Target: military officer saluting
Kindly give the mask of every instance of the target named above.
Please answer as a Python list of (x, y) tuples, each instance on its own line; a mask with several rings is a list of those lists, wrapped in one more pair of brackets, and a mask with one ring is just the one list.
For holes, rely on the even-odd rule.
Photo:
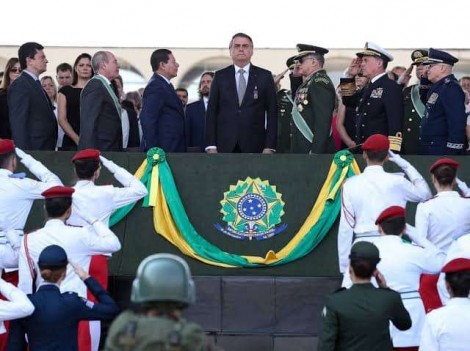
[(31, 316), (12, 322), (11, 332), (7, 349), (13, 351), (24, 351), (26, 344), (25, 333), (29, 344), (29, 351), (79, 351), (77, 339), (78, 324), (80, 320), (109, 320), (116, 316), (119, 311), (119, 307), (105, 290), (81, 267), (71, 262), (75, 272), (68, 273), (77, 276), (98, 300), (98, 303), (93, 303), (81, 297), (76, 293), (69, 292), (61, 293), (60, 286), (66, 276), (69, 263), (67, 255), (64, 249), (57, 245), (51, 245), (44, 248), (39, 255), (37, 264), (43, 281), (36, 293), (28, 296), (36, 309)]
[(466, 146), (466, 129), (465, 96), (463, 91), (458, 81), (452, 73), (452, 68), (454, 64), (458, 62), (457, 58), (446, 52), (430, 48), (428, 59), (422, 64), (427, 65), (427, 79), (433, 83), (424, 102), (426, 105), (425, 114), (422, 120), (421, 125), (420, 142), (421, 154), (426, 155), (456, 155), (463, 154)]
[[(408, 330), (412, 324), (408, 311), (406, 310), (398, 293), (387, 288), (386, 281), (376, 268), (380, 260), (379, 250), (374, 244), (367, 242), (360, 242), (353, 245), (349, 256), (350, 260), (349, 271), (354, 285), (349, 289), (342, 289), (330, 296), (323, 311), (323, 329), (318, 346), (318, 351), (392, 351), (393, 348), (389, 331), (389, 324), (391, 321), (398, 330)], [(380, 288), (375, 288), (371, 282), (371, 276), (375, 276)]]
[[(403, 129), (402, 154), (419, 154), (419, 142), (421, 119), (423, 118), (425, 111), (425, 106), (420, 98), (422, 94), (427, 94), (431, 84), (425, 77), (426, 66), (422, 63), (428, 59), (428, 49), (416, 49), (411, 54), (412, 63), (410, 66), (398, 79), (398, 84), (403, 84), (407, 87), (403, 89), (404, 109)], [(414, 67), (416, 67), (415, 73), (420, 83), (409, 86), (406, 86), (409, 81), (411, 77), (411, 73)]]
[(370, 84), (360, 91), (350, 96), (343, 95), (342, 99), (345, 106), (356, 108), (357, 113), (356, 132), (355, 140), (356, 144), (362, 144), (370, 136), (374, 134), (380, 134), (389, 136), (391, 142), (391, 149), (395, 151), (400, 151), (403, 114), (403, 100), (401, 87), (394, 81), (388, 78), (386, 70), (389, 61), (393, 61), (393, 56), (382, 48), (374, 43), (367, 41), (364, 50), (356, 54), (357, 58), (352, 60), (347, 72), (348, 77), (353, 77), (360, 73), (370, 79)]
[(299, 72), (303, 78), (303, 82), (296, 92), (292, 115), (293, 123), (291, 145), (293, 153), (325, 153), (334, 152), (334, 144), (331, 132), (332, 115), (334, 110), (336, 93), (331, 80), (323, 68), (324, 62), (324, 55), (330, 51), (326, 49), (312, 45), (298, 44), (297, 47), (299, 54), (294, 58), (298, 60)]

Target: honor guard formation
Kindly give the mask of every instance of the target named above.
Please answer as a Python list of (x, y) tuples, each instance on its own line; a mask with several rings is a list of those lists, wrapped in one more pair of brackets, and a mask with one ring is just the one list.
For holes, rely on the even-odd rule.
[[(237, 33), (228, 42), (232, 64), (215, 72), (204, 72), (199, 79), (199, 101), (188, 103), (187, 90), (173, 87), (171, 80), (177, 76), (179, 65), (170, 49), (156, 49), (149, 58), (153, 75), (143, 91), (124, 94), (118, 61), (112, 52), (101, 50), (91, 55), (83, 52), (72, 65), (64, 63), (57, 67), (58, 90), (52, 77), (40, 77), (48, 63), (43, 45), (33, 42), (24, 43), (6, 65), (0, 93), (0, 262), (4, 279), (0, 279), (0, 291), (4, 298), (0, 303), (0, 350), (55, 351), (98, 350), (102, 334), (101, 321), (112, 321), (106, 340), (100, 343), (108, 350), (217, 350), (198, 324), (184, 320), (181, 311), (195, 303), (195, 287), (188, 264), (181, 257), (162, 253), (149, 256), (138, 266), (130, 298), (134, 308), (122, 312), (107, 290), (109, 258), (121, 249), (121, 242), (109, 227), (111, 214), (118, 208), (134, 203), (148, 194), (146, 186), (126, 169), (101, 155), (103, 151), (146, 151), (157, 146), (166, 152), (331, 154), (344, 148), (365, 159), (366, 169), (342, 183), (337, 249), (342, 288), (329, 296), (322, 312), (323, 327), (317, 350), (403, 350), (444, 351), (470, 350), (470, 188), (458, 177), (459, 161), (444, 156), (464, 155), (469, 143), (470, 76), (457, 81), (452, 69), (459, 60), (448, 52), (432, 48), (412, 50), (409, 67), (387, 69), (394, 56), (376, 44), (368, 41), (346, 68), (337, 88), (324, 68), (328, 49), (308, 44), (298, 44), (281, 74), (275, 75), (251, 62), (255, 47), (249, 34)], [(27, 152), (39, 150), (74, 151), (70, 164), (78, 180), (73, 186), (64, 186), (60, 178)], [(436, 193), (433, 197), (429, 184), (405, 156), (413, 154), (443, 156), (430, 165), (429, 174)], [(42, 228), (25, 234), (24, 228), (34, 202), (44, 198), (46, 219)], [(94, 184), (102, 172), (110, 172), (121, 187)], [(417, 203), (414, 226), (405, 223), (407, 203)], [(389, 173), (383, 168), (390, 161), (404, 173)], [(288, 73), (290, 90), (280, 89), (279, 81)], [(31, 175), (15, 173), (20, 162)], [(417, 84), (409, 85), (414, 68)]]

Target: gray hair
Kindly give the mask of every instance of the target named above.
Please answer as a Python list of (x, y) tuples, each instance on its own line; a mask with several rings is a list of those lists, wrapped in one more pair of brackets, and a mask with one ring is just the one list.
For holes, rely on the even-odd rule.
[(106, 51), (99, 51), (95, 53), (92, 58), (92, 67), (95, 72), (99, 72), (98, 71), (100, 67), (101, 63), (108, 63), (108, 52)]

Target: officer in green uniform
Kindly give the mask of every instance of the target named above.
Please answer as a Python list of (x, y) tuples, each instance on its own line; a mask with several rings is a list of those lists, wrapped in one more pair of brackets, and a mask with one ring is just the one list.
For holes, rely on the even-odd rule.
[(286, 64), (287, 67), (290, 72), (289, 75), (291, 90), (283, 89), (278, 90), (277, 94), (278, 104), (278, 136), (277, 153), (288, 153), (291, 149), (291, 128), (293, 127), (293, 123), (291, 114), (293, 103), (293, 95), (302, 82), (302, 78), (298, 72), (299, 71), (295, 59), (295, 55), (287, 59)]
[(323, 68), (324, 62), (324, 55), (329, 52), (327, 49), (311, 45), (299, 44), (297, 46), (299, 53), (295, 58), (298, 62), (299, 66), (299, 71), (303, 78), (303, 82), (297, 90), (295, 96), (294, 105), (292, 111), (292, 117), (293, 123), (292, 130), (291, 148), (293, 153), (331, 153), (335, 151), (331, 130), (332, 117), (335, 106), (335, 99), (336, 95), (334, 87), (331, 80)]
[(418, 49), (413, 51), (411, 55), (412, 65), (399, 78), (399, 83), (404, 84), (408, 82), (411, 77), (411, 72), (414, 66), (416, 69), (416, 76), (420, 83), (406, 87), (403, 91), (404, 105), (404, 114), (402, 139), (402, 145), (401, 154), (419, 154), (419, 141), (421, 120), (425, 112), (425, 106), (421, 100), (420, 97), (423, 92), (429, 90), (431, 84), (424, 84), (423, 75), (424, 77), (426, 68), (422, 63), (428, 59), (428, 50), (424, 49)]
[[(399, 330), (408, 330), (411, 326), (411, 319), (401, 300), (400, 294), (387, 288), (385, 280), (376, 267), (380, 260), (378, 247), (369, 242), (363, 241), (355, 243), (351, 250), (349, 272), (354, 285), (349, 289), (341, 289), (329, 297), (323, 312), (323, 329), (318, 346), (318, 351), (389, 351), (393, 350), (389, 329), (390, 320)], [(373, 275), (381, 288), (375, 288), (370, 281)]]
[(137, 275), (133, 283), (131, 301), (138, 305), (137, 311), (124, 311), (111, 325), (106, 342), (105, 351), (198, 351), (207, 350), (205, 335), (201, 327), (197, 324), (185, 321), (181, 316), (181, 311), (189, 305), (195, 302), (195, 288), (188, 265), (184, 260), (174, 255), (161, 253), (152, 255), (143, 260), (138, 268)]

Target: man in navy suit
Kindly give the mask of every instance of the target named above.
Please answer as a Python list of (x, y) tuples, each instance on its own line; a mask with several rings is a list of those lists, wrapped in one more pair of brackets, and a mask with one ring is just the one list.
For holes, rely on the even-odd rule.
[(13, 81), (8, 91), (8, 98), (9, 114), (12, 136), (17, 146), (26, 150), (54, 150), (56, 145), (58, 129), (57, 123), (53, 109), (53, 105), (42, 87), (38, 77), (42, 73), (46, 71), (48, 61), (43, 50), (43, 46), (34, 42), (29, 42), (22, 45), (18, 50), (19, 62), (23, 71), (17, 79)]
[(200, 152), (204, 151), (205, 116), (208, 103), (211, 84), (214, 76), (214, 72), (204, 72), (201, 76), (199, 84), (199, 90), (200, 100), (194, 102), (187, 105), (186, 110), (186, 138), (188, 151), (193, 152)]
[(185, 133), (185, 117), (182, 102), (178, 97), (170, 80), (177, 76), (178, 69), (179, 65), (176, 61), (171, 51), (167, 49), (156, 49), (151, 56), (151, 65), (154, 73), (144, 90), (140, 118), (143, 134), (141, 144), (141, 148), (144, 152), (153, 147), (157, 147), (161, 148), (166, 152), (186, 152)]
[(76, 264), (70, 262), (76, 273), (99, 302), (95, 303), (80, 297), (77, 293), (71, 292), (61, 293), (60, 286), (66, 275), (67, 266), (69, 262), (65, 250), (57, 245), (50, 245), (45, 248), (39, 256), (37, 264), (39, 271), (44, 281), (39, 287), (36, 293), (28, 296), (35, 308), (34, 312), (31, 316), (11, 322), (11, 329), (7, 349), (15, 351), (23, 351), (26, 345), (25, 334), (27, 335), (30, 351), (78, 351), (77, 333), (79, 320), (109, 320), (115, 317), (119, 311), (118, 306), (110, 296), (94, 278), (90, 277), (88, 273)]
[(233, 152), (252, 153), (271, 153), (276, 150), (277, 130), (277, 102), (275, 85), (271, 72), (251, 64), (251, 58), (253, 54), (253, 42), (250, 36), (243, 33), (238, 33), (233, 36), (229, 46), (233, 64), (216, 72), (211, 87), (206, 116), (206, 151), (210, 153), (221, 152), (229, 153)]

